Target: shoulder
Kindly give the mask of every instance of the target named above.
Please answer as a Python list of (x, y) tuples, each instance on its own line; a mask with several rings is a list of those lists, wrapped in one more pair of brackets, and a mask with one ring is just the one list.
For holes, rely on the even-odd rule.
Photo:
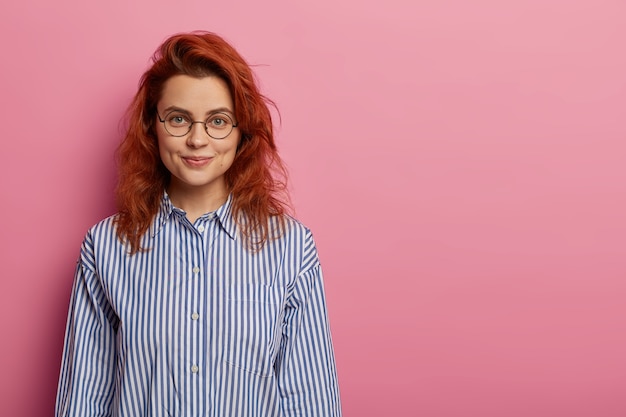
[(313, 240), (312, 232), (305, 224), (290, 215), (285, 214), (280, 216), (274, 216), (270, 218), (270, 229), (272, 233), (279, 232), (274, 235), (279, 239), (300, 240), (298, 241)]
[(292, 216), (285, 213), (282, 217), (285, 224), (289, 229), (294, 231), (298, 233), (311, 233), (310, 229), (304, 224), (299, 220)]
[(297, 219), (289, 215), (271, 217), (272, 231), (276, 232), (274, 243), (277, 243), (283, 247), (285, 251), (295, 257), (301, 265), (301, 269), (307, 269), (319, 263), (318, 253), (312, 231), (307, 226)]
[(106, 248), (119, 247), (125, 246), (118, 239), (116, 231), (116, 224), (117, 214), (115, 214), (103, 219), (92, 226), (86, 232), (81, 248), (81, 257), (85, 260), (93, 259), (96, 254)]
[(85, 240), (96, 240), (105, 239), (110, 236), (116, 236), (116, 221), (119, 215), (115, 214), (101, 220), (89, 228), (85, 236)]

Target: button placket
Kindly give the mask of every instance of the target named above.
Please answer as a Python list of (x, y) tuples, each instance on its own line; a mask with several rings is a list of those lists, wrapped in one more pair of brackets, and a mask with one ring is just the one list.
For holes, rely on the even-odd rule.
[(195, 375), (194, 380), (199, 381), (195, 378), (200, 378), (200, 368), (204, 367), (202, 356), (203, 349), (201, 340), (203, 340), (202, 334), (203, 330), (198, 322), (200, 317), (199, 310), (202, 302), (199, 298), (203, 290), (204, 283), (203, 274), (204, 276), (203, 266), (205, 254), (205, 242), (204, 233), (206, 230), (206, 225), (200, 224), (195, 229), (201, 234), (195, 236), (196, 243), (195, 248), (197, 251), (194, 257), (191, 270), (193, 279), (191, 284), (193, 289), (193, 294), (188, 317), (192, 320), (189, 324), (192, 337), (196, 342), (191, 354), (190, 372)]

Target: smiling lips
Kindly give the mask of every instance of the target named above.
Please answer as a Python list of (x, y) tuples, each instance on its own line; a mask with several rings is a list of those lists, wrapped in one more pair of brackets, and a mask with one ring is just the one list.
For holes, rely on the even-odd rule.
[(182, 157), (182, 160), (188, 165), (192, 167), (202, 167), (206, 165), (211, 162), (213, 158), (211, 157), (195, 157), (191, 156), (189, 157)]

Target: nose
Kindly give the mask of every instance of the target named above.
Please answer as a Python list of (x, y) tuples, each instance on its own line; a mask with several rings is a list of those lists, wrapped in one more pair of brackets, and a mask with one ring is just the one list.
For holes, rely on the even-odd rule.
[(197, 121), (196, 122), (192, 122), (192, 126), (187, 138), (187, 144), (189, 147), (196, 148), (202, 147), (207, 145), (210, 139), (210, 138), (205, 128), (205, 123)]

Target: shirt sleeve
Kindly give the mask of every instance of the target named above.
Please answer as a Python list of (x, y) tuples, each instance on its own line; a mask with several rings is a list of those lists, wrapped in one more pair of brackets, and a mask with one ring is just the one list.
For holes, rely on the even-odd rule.
[(93, 249), (88, 235), (81, 248), (81, 256), (77, 264), (70, 302), (56, 403), (56, 417), (83, 417), (110, 416), (114, 392), (114, 380), (116, 360), (115, 341), (118, 320), (108, 301), (93, 264)]
[(281, 397), (283, 414), (286, 417), (296, 416), (335, 417), (341, 416), (341, 409), (336, 369), (325, 299), (322, 270), (320, 266), (312, 236), (308, 231), (305, 244), (305, 254), (302, 267), (288, 298), (283, 323), (283, 336), (275, 368)]

